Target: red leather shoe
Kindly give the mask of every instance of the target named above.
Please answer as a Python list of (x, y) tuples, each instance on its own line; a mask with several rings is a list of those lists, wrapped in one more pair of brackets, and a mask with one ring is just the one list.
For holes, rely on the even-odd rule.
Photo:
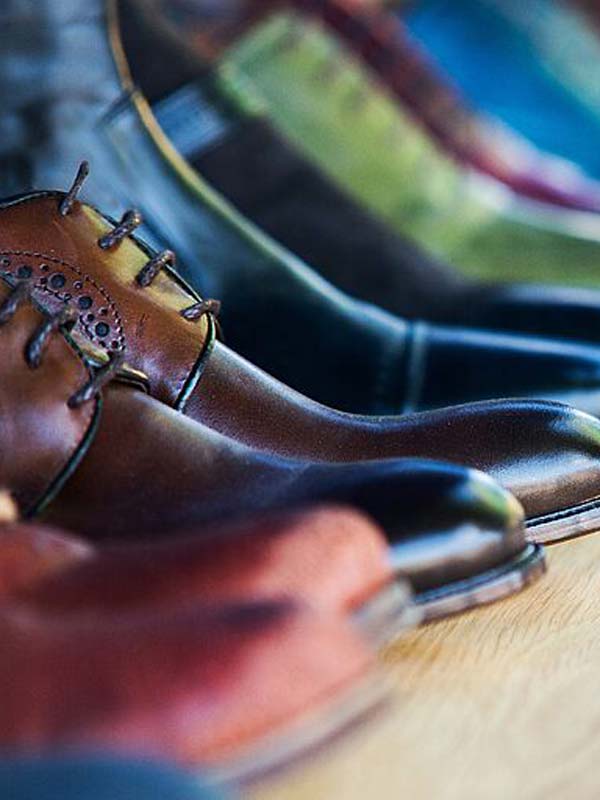
[[(16, 588), (11, 595), (12, 602), (43, 612), (62, 616), (70, 614), (98, 614), (109, 617), (134, 612), (162, 611), (197, 603), (228, 603), (245, 598), (264, 601), (290, 597), (322, 611), (354, 615), (362, 631), (377, 641), (391, 638), (420, 618), (420, 607), (413, 605), (409, 585), (396, 575), (385, 536), (365, 515), (348, 508), (321, 507), (302, 511), (274, 514), (226, 525), (202, 526), (160, 541), (105, 545), (97, 548), (92, 556), (60, 571)], [(0, 576), (5, 564), (0, 559)]]
[(128, 616), (106, 620), (95, 615), (69, 620), (12, 609), (0, 612), (0, 704), (2, 708), (0, 747), (38, 753), (56, 749), (107, 750), (173, 759), (184, 764), (198, 766), (219, 779), (248, 779), (285, 764), (348, 727), (379, 707), (388, 691), (376, 671), (374, 655), (353, 627), (339, 615), (317, 614), (286, 601), (232, 604), (218, 608), (190, 607), (172, 614)]

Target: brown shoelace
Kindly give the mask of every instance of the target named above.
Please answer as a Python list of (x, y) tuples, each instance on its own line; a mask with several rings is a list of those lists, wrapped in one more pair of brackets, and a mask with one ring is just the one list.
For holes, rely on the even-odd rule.
[[(140, 212), (132, 209), (125, 212), (120, 221), (114, 225), (113, 229), (100, 238), (97, 243), (102, 250), (109, 250), (118, 246), (125, 238), (133, 234), (143, 223), (143, 218)], [(137, 284), (143, 288), (149, 287), (162, 270), (167, 267), (175, 268), (176, 256), (171, 250), (165, 250), (152, 257), (142, 268), (136, 277)], [(90, 171), (88, 162), (84, 161), (80, 165), (73, 183), (59, 204), (59, 213), (63, 216), (67, 216), (71, 211)], [(206, 298), (180, 311), (181, 316), (190, 321), (195, 322), (207, 315), (212, 315), (219, 335), (220, 328), (216, 319), (220, 311), (220, 301)]]
[[(75, 309), (70, 306), (66, 306), (54, 314), (47, 317), (34, 332), (25, 345), (24, 356), (25, 361), (30, 368), (36, 369), (41, 365), (44, 352), (51, 336), (57, 332), (69, 332), (77, 321), (78, 315)], [(123, 352), (112, 353), (107, 363), (94, 371), (89, 380), (68, 399), (67, 403), (70, 408), (78, 408), (96, 397), (106, 383), (110, 381), (121, 367), (125, 357)], [(20, 306), (31, 301), (32, 287), (28, 281), (18, 282), (0, 307), (0, 326), (8, 324), (12, 319)]]

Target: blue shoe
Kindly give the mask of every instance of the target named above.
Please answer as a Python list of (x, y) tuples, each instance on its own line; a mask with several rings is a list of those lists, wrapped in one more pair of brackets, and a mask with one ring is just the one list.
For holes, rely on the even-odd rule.
[(147, 760), (129, 760), (99, 756), (95, 758), (15, 758), (0, 760), (0, 796), (5, 800), (223, 800), (224, 795), (217, 791), (204, 785), (200, 779), (171, 766)]

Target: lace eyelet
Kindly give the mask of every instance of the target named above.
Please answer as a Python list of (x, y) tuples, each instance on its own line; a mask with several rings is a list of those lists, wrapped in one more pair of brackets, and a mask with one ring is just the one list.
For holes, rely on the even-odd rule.
[(64, 287), (66, 283), (66, 277), (61, 273), (57, 273), (52, 275), (49, 281), (50, 287), (56, 290), (58, 290)]
[(31, 277), (33, 272), (31, 267), (27, 265), (20, 265), (17, 270), (17, 278), (21, 280), (25, 280)]

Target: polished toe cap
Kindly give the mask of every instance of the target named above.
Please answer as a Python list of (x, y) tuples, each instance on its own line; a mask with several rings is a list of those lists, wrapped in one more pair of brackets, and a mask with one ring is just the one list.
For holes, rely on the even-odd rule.
[[(600, 420), (560, 403), (515, 400), (477, 403), (414, 416), (405, 428), (404, 455), (420, 454), (429, 458), (448, 459), (486, 472), (515, 495), (524, 507), (529, 524), (549, 515), (562, 515), (563, 519), (575, 518), (581, 508), (596, 503), (600, 495)], [(587, 530), (593, 530), (594, 520), (589, 519)]]
[(526, 546), (523, 522), (523, 510), (515, 498), (484, 474), (452, 465), (416, 460), (389, 461), (340, 466), (332, 474), (324, 475), (322, 469), (317, 471), (321, 494), (354, 503), (373, 517), (385, 531), (391, 548), (391, 558), (396, 572), (408, 577), (417, 591), (437, 589), (457, 581), (472, 578), (508, 562), (522, 552)]
[[(455, 582), (472, 579), (507, 564), (523, 552), (525, 545), (523, 509), (515, 498), (482, 473), (471, 471), (449, 488), (444, 498), (438, 499), (438, 521), (428, 529), (423, 525), (423, 517), (427, 512), (427, 499), (423, 498), (423, 507), (415, 506), (403, 521), (405, 526), (402, 537), (392, 542), (392, 561), (398, 572), (409, 577), (416, 592), (428, 592)], [(430, 507), (436, 498), (430, 497), (429, 502)]]

